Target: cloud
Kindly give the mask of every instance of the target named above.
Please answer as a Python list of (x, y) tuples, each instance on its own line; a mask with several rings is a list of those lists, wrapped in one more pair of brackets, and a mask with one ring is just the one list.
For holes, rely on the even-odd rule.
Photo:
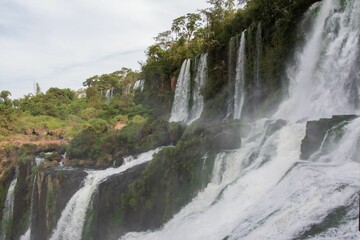
[(129, 1), (107, 0), (13, 0), (0, 0), (0, 51), (2, 56), (0, 60), (0, 90), (6, 89), (11, 91), (16, 98), (33, 91), (33, 81), (38, 82), (44, 91), (50, 87), (64, 87), (79, 88), (84, 80), (90, 76), (117, 70), (124, 66), (139, 69), (138, 62), (144, 60), (146, 47), (153, 43), (153, 38), (158, 33), (169, 29), (174, 18), (207, 6), (204, 1), (182, 0), (135, 0)]

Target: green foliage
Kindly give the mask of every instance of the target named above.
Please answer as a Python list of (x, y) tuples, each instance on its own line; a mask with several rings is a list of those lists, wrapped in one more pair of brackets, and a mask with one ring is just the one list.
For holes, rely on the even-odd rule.
[(98, 115), (98, 110), (93, 107), (89, 107), (85, 109), (80, 112), (80, 117), (86, 120), (93, 119), (91, 118), (96, 118)]
[(45, 94), (41, 93), (34, 96), (29, 94), (22, 99), (19, 99), (16, 104), (21, 111), (26, 111), (35, 116), (38, 115), (46, 115), (61, 118), (63, 118), (70, 113), (71, 113), (71, 109), (69, 104), (75, 99), (75, 92), (69, 89), (50, 88)]
[(139, 124), (144, 124), (146, 121), (147, 120), (143, 117), (139, 115), (135, 115), (130, 121), (130, 123)]
[(127, 124), (128, 122), (128, 116), (126, 115), (118, 115), (114, 117), (113, 122), (116, 123), (121, 122), (119, 123)]
[(67, 151), (69, 158), (74, 159), (89, 159), (91, 156), (92, 145), (94, 144), (98, 136), (97, 135), (96, 131), (92, 128), (87, 128), (74, 137), (70, 143), (68, 148)]
[(161, 216), (162, 221), (166, 221), (188, 201), (192, 198), (197, 191), (202, 187), (204, 182), (208, 181), (209, 174), (202, 175), (202, 171), (209, 173), (204, 167), (202, 158), (207, 150), (207, 137), (197, 135), (187, 139), (183, 139), (174, 147), (165, 148), (157, 154), (146, 168), (141, 178), (130, 185), (127, 193), (123, 194), (122, 201), (122, 216), (126, 219), (127, 214), (134, 216), (138, 213), (142, 216)]
[(105, 133), (108, 129), (108, 125), (107, 121), (106, 121), (103, 119), (93, 118), (95, 119), (90, 119), (89, 122), (91, 126), (91, 128), (93, 128), (98, 135)]

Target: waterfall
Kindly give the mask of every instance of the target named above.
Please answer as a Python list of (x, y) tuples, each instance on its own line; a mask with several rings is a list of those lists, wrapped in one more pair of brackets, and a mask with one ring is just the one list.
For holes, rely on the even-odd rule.
[(104, 181), (109, 177), (115, 174), (121, 173), (133, 167), (147, 162), (151, 160), (154, 154), (158, 152), (161, 148), (141, 154), (137, 157), (132, 160), (133, 161), (128, 161), (123, 165), (118, 168), (109, 168), (105, 170), (97, 171), (88, 171), (88, 175), (85, 180), (83, 187), (77, 191), (69, 201), (64, 209), (58, 222), (56, 228), (53, 232), (51, 238), (53, 240), (61, 239), (82, 240), (82, 233), (85, 220), (86, 213), (89, 207), (93, 195), (100, 183)]
[(237, 62), (236, 69), (235, 90), (234, 97), (234, 119), (240, 119), (241, 117), (242, 110), (245, 96), (244, 86), (245, 82), (245, 67), (246, 55), (245, 50), (246, 52), (245, 45), (245, 31), (243, 31), (241, 35), (240, 46), (238, 52)]
[(190, 94), (190, 69), (191, 61), (192, 60), (188, 59), (183, 62), (177, 82), (176, 87), (173, 105), (170, 120), (170, 122), (186, 122), (186, 121), (188, 117), (188, 113)]
[(142, 92), (144, 88), (144, 85), (145, 81), (143, 80), (137, 80), (134, 85), (133, 88), (133, 90), (136, 90)]
[(197, 68), (197, 71), (195, 79), (193, 95), (193, 103), (189, 116), (187, 123), (188, 124), (190, 124), (200, 118), (201, 115), (203, 110), (204, 104), (204, 99), (202, 95), (201, 91), (204, 86), (205, 82), (207, 78), (207, 58), (208, 54), (206, 53), (201, 55)]
[[(232, 87), (232, 82), (233, 84), (235, 78), (234, 74), (236, 67), (236, 52), (238, 39), (238, 35), (231, 37), (229, 42), (228, 44), (229, 48), (228, 51), (228, 61), (227, 65), (228, 69), (228, 81), (231, 85)], [(227, 119), (233, 114), (234, 110), (234, 101), (233, 103), (234, 98), (230, 97), (227, 104), (227, 112), (226, 119)], [(230, 87), (229, 90), (229, 96), (234, 96), (234, 88)]]
[(114, 88), (113, 88), (106, 90), (105, 95), (106, 101), (109, 102), (110, 102), (113, 97)]
[(358, 104), (353, 104), (359, 101), (359, 90), (360, 83), (359, 79), (360, 73), (359, 60), (360, 28), (360, 5), (359, 1), (351, 0), (346, 3), (336, 0), (326, 0), (320, 5), (320, 9), (304, 47), (300, 49), (296, 54), (296, 59), (297, 63), (295, 68), (291, 68), (288, 72), (288, 77), (290, 80), (289, 97), (281, 106), (276, 116), (279, 118), (290, 118), (294, 120), (304, 117), (310, 118), (329, 117), (336, 114), (342, 114), (359, 113)]
[(15, 196), (15, 189), (17, 182), (17, 175), (16, 173), (15, 177), (10, 184), (6, 197), (6, 198), (3, 211), (1, 231), (2, 233), (2, 239), (6, 239), (7, 230), (8, 226), (10, 226), (13, 219), (14, 202)]
[[(338, 114), (359, 114), (359, 110), (354, 103), (359, 94), (351, 93), (350, 85), (359, 88), (359, 70), (358, 61), (360, 29), (360, 0), (324, 0), (319, 5), (313, 25), (303, 46), (296, 54), (297, 60), (295, 70), (289, 67), (289, 96), (281, 105), (271, 119), (258, 119), (252, 123), (250, 133), (242, 138), (242, 147), (232, 152), (219, 153), (215, 160), (212, 179), (205, 189), (199, 192), (195, 198), (161, 228), (155, 231), (127, 233), (122, 240), (166, 240), (196, 240), (200, 239), (213, 240), (225, 239), (229, 240), (246, 239), (360, 239), (358, 228), (358, 197), (360, 186), (360, 118), (345, 123), (341, 129), (334, 130), (335, 137), (326, 137), (322, 143), (329, 142), (329, 147), (323, 147), (307, 161), (300, 159), (301, 143), (306, 133), (306, 123), (300, 120), (305, 118), (316, 119)], [(279, 119), (285, 119), (282, 126), (278, 124)]]

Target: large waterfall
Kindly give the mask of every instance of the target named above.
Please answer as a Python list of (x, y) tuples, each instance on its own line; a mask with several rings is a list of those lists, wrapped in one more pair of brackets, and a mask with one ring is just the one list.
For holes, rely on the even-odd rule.
[(190, 94), (190, 76), (191, 78), (190, 69), (191, 61), (192, 60), (188, 59), (183, 62), (178, 79), (177, 80), (176, 88), (175, 93), (172, 110), (170, 120), (170, 122), (184, 122), (187, 120), (188, 116), (188, 110)]
[(245, 96), (244, 97), (245, 91), (244, 92), (245, 76), (245, 62), (246, 58), (245, 51), (245, 30), (241, 35), (240, 46), (238, 52), (238, 56), (236, 68), (235, 90), (234, 97), (234, 119), (240, 119), (241, 117), (242, 110)]
[(203, 88), (206, 81), (207, 75), (207, 58), (208, 54), (202, 54), (198, 63), (193, 92), (193, 102), (189, 117), (187, 123), (190, 124), (200, 118), (204, 107), (204, 99), (202, 93), (202, 88)]
[(359, 113), (359, 95), (360, 85), (359, 78), (360, 74), (359, 60), (360, 54), (359, 50), (360, 18), (360, 2), (355, 0), (346, 1), (332, 0), (325, 0), (322, 4), (314, 23), (312, 32), (308, 34), (308, 39), (305, 47), (299, 50), (296, 56), (297, 63), (295, 68), (290, 68), (288, 72), (290, 81), (289, 100), (284, 102), (275, 117), (284, 118), (289, 117), (294, 120), (304, 117), (312, 118), (329, 117), (335, 114), (344, 114)]
[(358, 228), (358, 195), (360, 188), (360, 118), (350, 121), (346, 121), (328, 130), (322, 142), (320, 149), (307, 160), (300, 159), (302, 141), (306, 134), (306, 119), (315, 119), (343, 114), (359, 114), (360, 68), (359, 64), (360, 38), (360, 0), (325, 0), (312, 9), (316, 15), (310, 31), (306, 33), (307, 38), (296, 54), (296, 66), (288, 68), (289, 86), (289, 95), (272, 118), (258, 120), (252, 124), (251, 132), (242, 138), (242, 148), (232, 152), (219, 153), (215, 161), (212, 180), (195, 198), (159, 230), (152, 232), (129, 233), (121, 238), (127, 240), (138, 239), (147, 240), (194, 240), (281, 239), (360, 239)]
[(63, 211), (55, 229), (52, 234), (51, 239), (56, 240), (65, 239), (78, 240), (82, 239), (83, 228), (85, 221), (85, 216), (91, 202), (92, 197), (99, 184), (105, 180), (112, 175), (121, 173), (132, 167), (145, 163), (151, 160), (154, 154), (158, 152), (162, 148), (159, 148), (154, 150), (141, 154), (135, 159), (131, 158), (131, 161), (123, 161), (126, 163), (118, 168), (109, 168), (105, 170), (99, 171), (89, 171), (84, 183), (83, 187), (77, 191), (67, 204)]

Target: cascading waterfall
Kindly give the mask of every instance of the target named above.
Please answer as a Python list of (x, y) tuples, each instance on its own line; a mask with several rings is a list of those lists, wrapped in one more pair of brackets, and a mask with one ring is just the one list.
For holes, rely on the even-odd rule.
[(191, 61), (192, 60), (188, 59), (183, 62), (177, 82), (176, 87), (173, 105), (170, 120), (170, 122), (184, 122), (187, 120), (188, 116), (188, 110), (190, 95), (190, 69)]
[(206, 53), (201, 55), (197, 69), (195, 80), (193, 95), (193, 103), (188, 120), (187, 119), (187, 124), (190, 124), (200, 118), (201, 115), (204, 107), (204, 99), (201, 92), (202, 88), (203, 88), (206, 81), (207, 75), (207, 58), (208, 54)]
[(15, 193), (15, 189), (17, 182), (17, 173), (15, 177), (11, 182), (7, 193), (3, 211), (1, 231), (2, 233), (1, 235), (2, 239), (6, 239), (7, 226), (12, 222), (14, 206)]
[(291, 68), (287, 75), (290, 80), (289, 99), (282, 104), (275, 117), (282, 118), (289, 116), (294, 120), (304, 117), (310, 118), (329, 117), (336, 114), (344, 114), (359, 113), (358, 104), (353, 104), (359, 101), (359, 91), (360, 83), (359, 78), (360, 66), (358, 65), (360, 36), (360, 5), (359, 1), (352, 0), (347, 2), (335, 0), (330, 0), (323, 2), (314, 23), (313, 30), (308, 36), (308, 41), (304, 48), (299, 50), (296, 56), (297, 63), (295, 69)]
[(158, 231), (151, 232), (129, 233), (122, 237), (123, 240), (168, 240), (185, 239), (189, 240), (288, 239), (359, 239), (358, 224), (358, 195), (360, 188), (360, 118), (355, 119), (334, 133), (336, 137), (327, 136), (323, 143), (331, 147), (323, 147), (308, 160), (300, 160), (301, 141), (305, 136), (306, 123), (300, 120), (306, 118), (315, 119), (336, 114), (359, 114), (359, 109), (353, 103), (358, 96), (350, 93), (349, 86), (359, 86), (359, 75), (352, 76), (359, 71), (356, 57), (359, 51), (360, 21), (360, 0), (324, 0), (318, 5), (319, 10), (314, 20), (312, 29), (302, 49), (296, 54), (298, 59), (296, 71), (289, 71), (290, 84), (289, 95), (271, 119), (261, 119), (254, 122), (250, 133), (242, 139), (242, 147), (236, 151), (218, 154), (214, 164), (212, 181), (195, 198)]
[(109, 177), (115, 174), (121, 173), (133, 167), (147, 162), (151, 160), (154, 154), (158, 152), (162, 148), (159, 148), (142, 154), (130, 161), (126, 161), (124, 165), (123, 165), (118, 168), (109, 168), (105, 170), (99, 171), (88, 171), (88, 175), (85, 180), (84, 185), (81, 189), (79, 189), (69, 201), (63, 211), (55, 229), (51, 237), (52, 240), (68, 239), (75, 240), (82, 240), (82, 234), (83, 228), (85, 221), (85, 216), (91, 202), (92, 197), (99, 184), (104, 181)]
[(245, 50), (246, 52), (245, 45), (245, 30), (241, 35), (240, 46), (238, 51), (238, 55), (236, 69), (235, 89), (234, 98), (234, 119), (240, 119), (241, 117), (242, 110), (245, 96), (244, 86), (245, 82), (245, 67), (246, 55)]

